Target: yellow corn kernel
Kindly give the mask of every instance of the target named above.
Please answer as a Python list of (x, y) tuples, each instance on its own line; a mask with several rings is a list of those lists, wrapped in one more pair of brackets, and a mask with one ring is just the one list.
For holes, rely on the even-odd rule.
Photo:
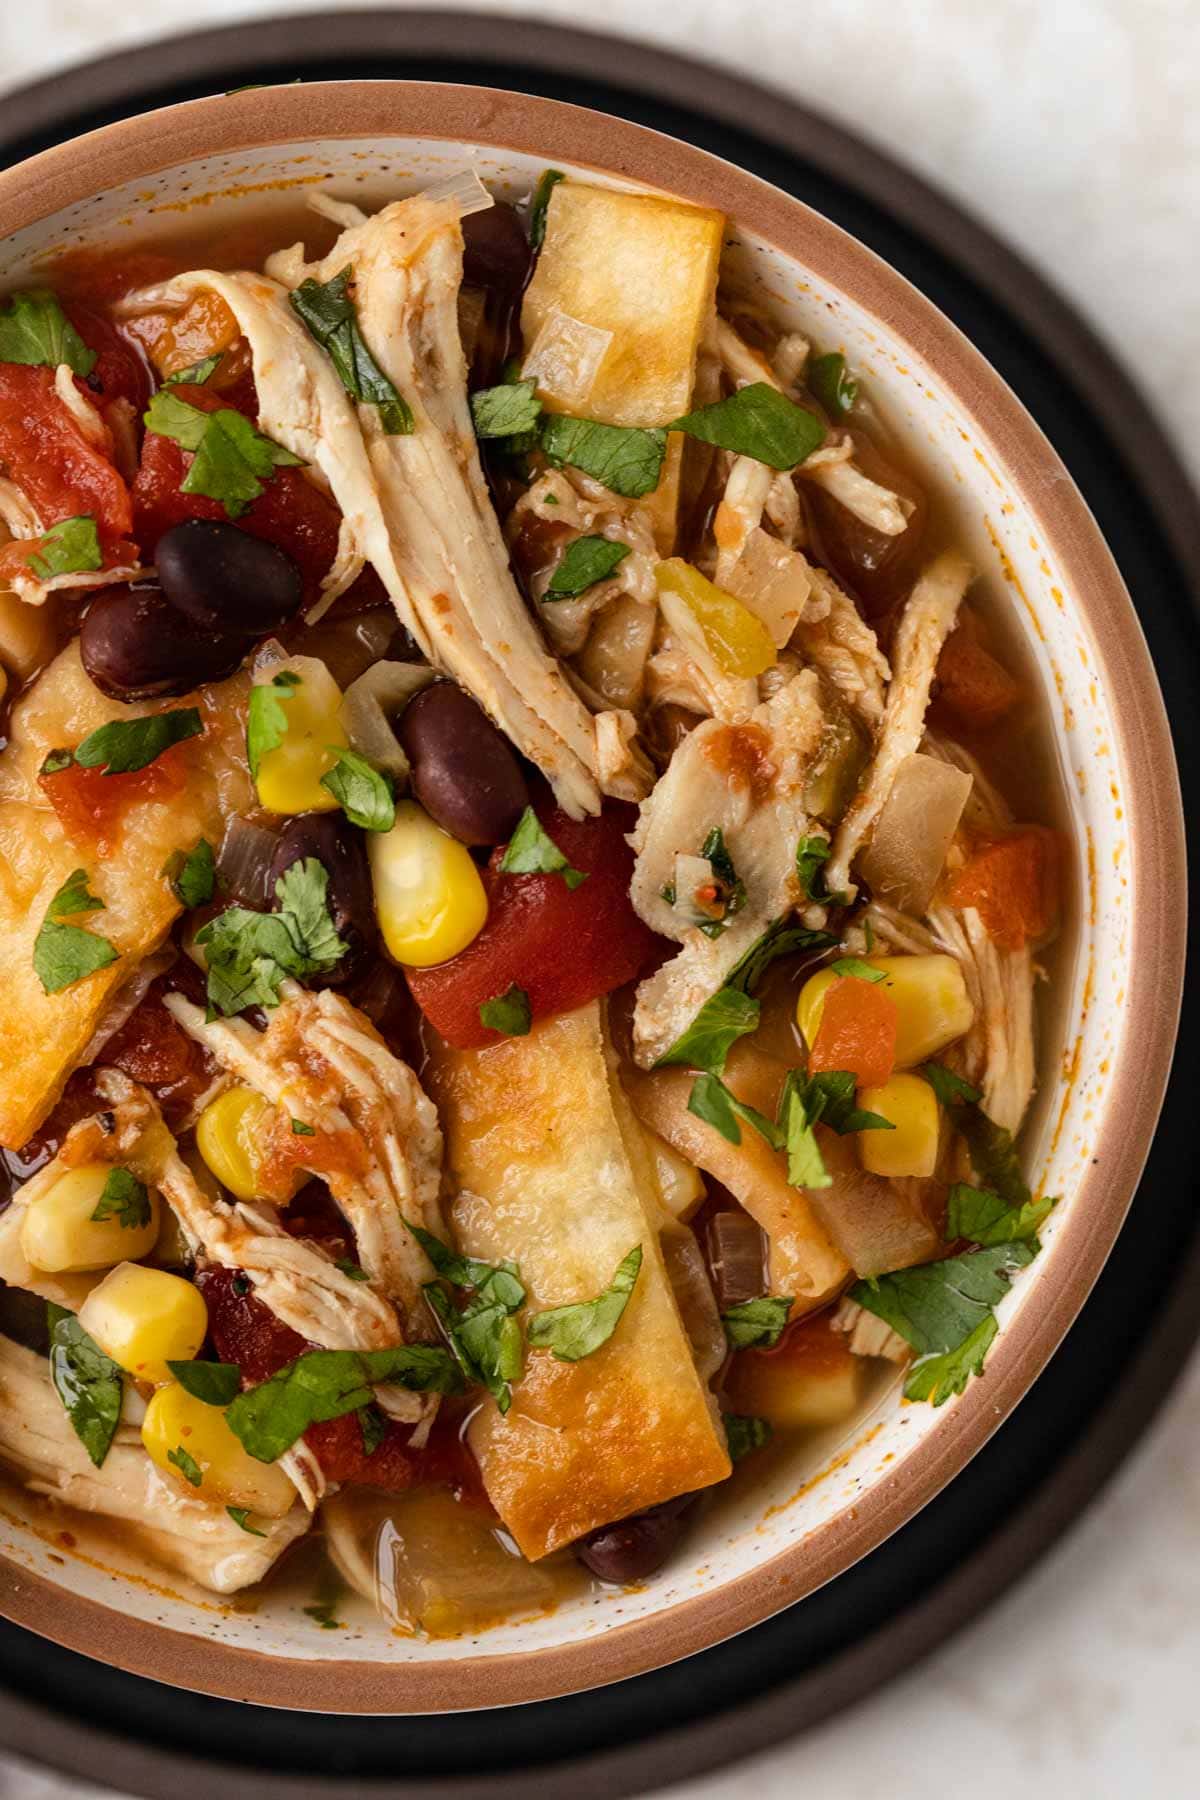
[[(223, 1409), (190, 1396), (180, 1384), (172, 1381), (158, 1390), (149, 1403), (141, 1434), (144, 1446), (157, 1467), (187, 1495), (216, 1504), (241, 1506), (264, 1517), (279, 1518), (289, 1512), (296, 1499), (295, 1487), (277, 1464), (259, 1462), (250, 1456), (227, 1423)], [(180, 1451), (197, 1466), (202, 1480), (195, 1486), (179, 1467)], [(177, 1462), (168, 1460), (174, 1452)]]
[(479, 933), (487, 918), (487, 898), (479, 872), (466, 847), (441, 829), (417, 803), (407, 799), (397, 803), (395, 822), (389, 832), (369, 834), (368, 848), (377, 917), (387, 950), (397, 962), (417, 967), (437, 965), (460, 953)]
[(893, 1130), (871, 1129), (859, 1134), (860, 1157), (864, 1170), (885, 1177), (927, 1177), (933, 1174), (937, 1161), (940, 1121), (938, 1101), (930, 1084), (919, 1075), (896, 1072), (885, 1085), (861, 1089), (857, 1105), (892, 1122)]
[(764, 624), (740, 600), (717, 587), (691, 565), (677, 557), (658, 564), (655, 573), (659, 594), (677, 596), (686, 606), (702, 632), (707, 647), (718, 667), (727, 675), (744, 678), (757, 677), (777, 661), (776, 648)]
[[(862, 960), (885, 975), (883, 987), (897, 1005), (897, 1033), (894, 1062), (898, 1069), (911, 1068), (931, 1058), (970, 1030), (975, 1015), (959, 961), (946, 953), (905, 956), (873, 956)], [(811, 1049), (819, 1029), (825, 996), (835, 977), (831, 970), (823, 970), (806, 981), (797, 1001), (797, 1021), (807, 1044)]]
[(644, 1134), (653, 1162), (655, 1177), (664, 1206), (674, 1218), (686, 1220), (705, 1197), (706, 1191), (703, 1179), (698, 1169), (655, 1132), (645, 1129)]
[(196, 1142), (204, 1162), (221, 1184), (243, 1202), (258, 1198), (259, 1149), (273, 1109), (261, 1095), (247, 1086), (238, 1086), (221, 1094), (206, 1107), (196, 1124)]
[(294, 685), (275, 691), (288, 725), (279, 745), (260, 754), (256, 780), (259, 802), (266, 810), (285, 815), (336, 809), (339, 802), (320, 781), (336, 765), (336, 747), (346, 747), (348, 742), (339, 714), (343, 694), (324, 663), (316, 658), (296, 657), (265, 672), (263, 682), (277, 681), (280, 674), (290, 673), (300, 677)]
[(123, 1225), (116, 1214), (98, 1221), (92, 1218), (113, 1168), (110, 1164), (90, 1164), (67, 1172), (25, 1208), (20, 1230), (21, 1249), (32, 1268), (50, 1273), (102, 1270), (126, 1259), (143, 1257), (152, 1249), (158, 1235), (160, 1209), (156, 1193), (149, 1192), (150, 1218), (145, 1225)]
[(79, 1323), (120, 1367), (138, 1380), (158, 1384), (171, 1380), (167, 1362), (193, 1360), (204, 1343), (208, 1325), (207, 1309), (202, 1295), (190, 1281), (161, 1269), (125, 1262), (110, 1271), (85, 1300), (79, 1312)]

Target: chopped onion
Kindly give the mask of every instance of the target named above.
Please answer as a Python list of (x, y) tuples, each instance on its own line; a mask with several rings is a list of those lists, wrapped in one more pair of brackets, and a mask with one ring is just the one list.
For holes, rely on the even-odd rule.
[[(726, 1359), (727, 1345), (716, 1298), (703, 1255), (694, 1231), (679, 1222), (673, 1222), (660, 1233), (660, 1242), (667, 1273), (701, 1379), (706, 1383)], [(761, 1248), (760, 1235), (759, 1285), (755, 1293), (763, 1292)]]
[(465, 167), (439, 179), (423, 189), (421, 197), (430, 202), (452, 201), (457, 205), (460, 218), (489, 209), (494, 205), (494, 198), (473, 168)]
[(392, 722), (416, 694), (435, 679), (435, 671), (427, 665), (381, 660), (369, 668), (345, 690), (340, 711), (341, 722), (352, 747), (377, 767), (402, 782), (407, 782), (409, 771), (408, 760), (399, 742)]
[(555, 309), (547, 315), (524, 361), (521, 372), (523, 378), (536, 380), (542, 398), (561, 406), (581, 406), (587, 403), (612, 342), (613, 332), (593, 326)]
[(765, 1257), (766, 1245), (761, 1227), (743, 1209), (730, 1209), (714, 1213), (708, 1223), (706, 1234), (708, 1256), (719, 1306), (722, 1311), (763, 1294), (766, 1288)]
[(223, 887), (239, 900), (250, 906), (262, 905), (268, 901), (267, 880), (271, 861), (278, 844), (277, 834), (236, 815), (230, 819), (216, 859), (216, 874)]
[(820, 1149), (833, 1184), (808, 1192), (812, 1207), (830, 1237), (861, 1279), (931, 1259), (943, 1245), (925, 1209), (924, 1196), (930, 1191), (930, 1183), (913, 1179), (887, 1179), (862, 1170), (851, 1137), (841, 1137), (824, 1127), (818, 1127)]
[(868, 847), (859, 857), (859, 867), (874, 896), (905, 913), (920, 917), (925, 913), (945, 863), (946, 856), (971, 791), (972, 775), (950, 764), (919, 752), (902, 761)]
[(723, 586), (756, 615), (765, 626), (778, 649), (787, 645), (803, 613), (812, 588), (810, 567), (805, 557), (756, 526), (749, 533), (739, 556), (724, 576)]

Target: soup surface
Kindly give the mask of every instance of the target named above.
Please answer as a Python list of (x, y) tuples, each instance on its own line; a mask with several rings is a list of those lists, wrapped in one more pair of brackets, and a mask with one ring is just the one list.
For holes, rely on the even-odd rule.
[(553, 1606), (584, 1585), (652, 1578), (730, 1481), (747, 1485), (796, 1437), (845, 1426), (895, 1370), (910, 1401), (940, 1406), (982, 1373), (1007, 1287), (1034, 1258), (1052, 1200), (1030, 1194), (1013, 1144), (1035, 1091), (1035, 993), (1062, 911), (1056, 784), (1031, 679), (921, 472), (901, 461), (867, 390), (835, 345), (813, 345), (722, 284), (723, 216), (671, 200), (598, 188), (551, 171), (517, 208), (463, 174), (370, 215), (326, 193), (293, 220), (130, 250), (73, 252), (0, 307), (0, 856), (0, 1134), (7, 1191), (0, 1219), (0, 1462), (59, 1518), (85, 1514), (196, 1587), (252, 1601), (260, 1583), (304, 1579), (327, 1556), (310, 1616), (329, 1626), (348, 1586), (404, 1633), (449, 1637)]

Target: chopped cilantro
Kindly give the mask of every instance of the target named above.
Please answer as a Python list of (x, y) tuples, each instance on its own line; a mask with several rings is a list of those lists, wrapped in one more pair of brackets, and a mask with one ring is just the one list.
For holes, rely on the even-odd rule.
[(183, 493), (204, 495), (221, 503), (229, 519), (238, 519), (264, 491), (263, 484), (279, 466), (300, 466), (303, 460), (261, 432), (242, 413), (226, 408), (204, 413), (166, 385), (155, 393), (143, 418), (148, 429), (177, 443), (194, 457), (180, 487)]
[(728, 397), (678, 418), (667, 429), (677, 430), (738, 455), (746, 455), (780, 471), (792, 469), (807, 458), (825, 440), (826, 430), (815, 414), (796, 404), (767, 382), (755, 382), (741, 388)]
[(597, 583), (607, 578), (630, 553), (630, 546), (601, 536), (591, 535), (578, 537), (570, 544), (558, 562), (542, 598), (548, 602), (576, 598)]
[(550, 1349), (558, 1360), (575, 1362), (593, 1353), (611, 1338), (632, 1294), (643, 1260), (642, 1247), (637, 1245), (627, 1253), (618, 1266), (608, 1287), (593, 1300), (563, 1305), (531, 1316), (528, 1323), (528, 1340), (533, 1347)]
[(793, 1300), (791, 1296), (763, 1296), (728, 1307), (721, 1316), (727, 1340), (733, 1349), (758, 1348), (773, 1348), (778, 1342), (787, 1323)]
[(515, 828), (499, 865), (500, 872), (508, 874), (540, 873), (561, 875), (568, 889), (574, 890), (588, 878), (587, 872), (573, 868), (542, 826), (532, 806), (527, 806)]
[(394, 787), (391, 778), (379, 771), (361, 754), (343, 746), (333, 747), (337, 758), (335, 767), (321, 777), (321, 784), (337, 799), (348, 821), (364, 830), (382, 833), (390, 830), (395, 821)]
[(528, 993), (515, 983), (502, 994), (480, 1004), (478, 1013), (481, 1023), (487, 1028), (511, 1037), (527, 1035), (531, 1028), (531, 1009)]
[(99, 571), (104, 564), (96, 521), (91, 515), (78, 515), (60, 521), (43, 534), (36, 549), (28, 558), (29, 567), (40, 581), (47, 582), (60, 575)]
[(32, 958), (33, 966), (46, 994), (56, 993), (117, 960), (119, 953), (107, 939), (76, 925), (63, 922), (76, 915), (105, 909), (104, 902), (88, 891), (86, 870), (79, 868), (72, 873), (52, 898), (34, 943)]
[(0, 312), (0, 362), (54, 368), (65, 363), (77, 377), (88, 377), (97, 363), (97, 353), (89, 349), (70, 322), (56, 296), (47, 290), (28, 290), (14, 295), (9, 305)]
[(136, 772), (150, 765), (170, 747), (201, 734), (203, 726), (199, 709), (188, 707), (126, 720), (118, 719), (101, 726), (84, 738), (75, 751), (73, 760), (82, 768), (102, 768), (107, 777)]
[(357, 401), (377, 407), (384, 432), (388, 435), (409, 435), (415, 427), (411, 409), (375, 360), (361, 332), (350, 289), (355, 273), (349, 266), (323, 286), (311, 277), (289, 294), (290, 304), (317, 343), (327, 351), (344, 388)]
[(122, 1229), (140, 1229), (149, 1224), (151, 1217), (151, 1204), (146, 1186), (125, 1168), (114, 1167), (108, 1172), (102, 1192), (90, 1217), (93, 1222), (100, 1222), (115, 1217)]

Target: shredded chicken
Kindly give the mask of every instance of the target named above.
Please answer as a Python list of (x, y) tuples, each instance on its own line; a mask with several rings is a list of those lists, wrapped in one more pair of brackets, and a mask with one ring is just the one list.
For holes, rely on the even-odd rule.
[(287, 274), (327, 282), (352, 267), (358, 324), (375, 360), (413, 412), (413, 431), (402, 435), (385, 433), (377, 406), (359, 405), (356, 418), (388, 535), (387, 555), (376, 565), (404, 620), (433, 661), (459, 679), (551, 781), (561, 804), (576, 816), (599, 809), (595, 739), (590, 716), (548, 654), (515, 583), (480, 465), (467, 397), (467, 372), (458, 331), (456, 307), (462, 272), (462, 239), (456, 203), (420, 195), (390, 205), (366, 221), (346, 229), (325, 261), (296, 270), (294, 258), (287, 263)]
[[(747, 950), (801, 900), (795, 862), (796, 845), (809, 823), (803, 800), (808, 774), (822, 739), (825, 724), (816, 675), (804, 670), (738, 726), (709, 720), (695, 728), (677, 750), (644, 806), (632, 841), (637, 854), (630, 896), (636, 911), (655, 930), (683, 944), (680, 953), (639, 986), (633, 1028), (636, 1060), (644, 1067), (652, 1066), (672, 1045)], [(737, 874), (746, 891), (746, 902), (716, 938), (706, 936), (662, 895), (673, 881), (677, 855), (696, 855), (713, 826), (720, 826)]]
[[(206, 1021), (203, 1011), (176, 993), (164, 1002), (182, 1028), (210, 1051), (223, 1068), (264, 1096), (278, 1110), (275, 1125), (296, 1164), (320, 1175), (354, 1232), (361, 1263), (378, 1290), (401, 1309), (407, 1338), (430, 1335), (433, 1327), (420, 1288), (433, 1277), (429, 1261), (404, 1223), (405, 1218), (436, 1232), (442, 1228), (438, 1203), (442, 1158), (442, 1138), (436, 1111), (411, 1070), (390, 1052), (371, 1023), (342, 997), (328, 991), (308, 992), (292, 983), (264, 1033), (240, 1019)], [(312, 1128), (312, 1137), (293, 1134), (293, 1118)]]
[(864, 524), (884, 536), (895, 537), (904, 532), (914, 509), (913, 501), (870, 479), (855, 462), (853, 441), (848, 436), (838, 440), (828, 440), (800, 466), (799, 473), (807, 480), (820, 487)]
[(831, 1321), (832, 1329), (848, 1335), (848, 1347), (852, 1354), (867, 1358), (885, 1358), (898, 1364), (907, 1361), (912, 1354), (910, 1346), (882, 1319), (846, 1297), (841, 1302)]
[(946, 551), (924, 570), (907, 602), (897, 630), (892, 661), (892, 676), (873, 756), (857, 792), (838, 826), (825, 876), (831, 891), (857, 892), (850, 873), (854, 857), (867, 839), (888, 797), (899, 765), (917, 750), (922, 737), (930, 690), (941, 648), (951, 628), (972, 573), (970, 566), (956, 551)]
[(0, 1462), (16, 1473), (29, 1490), (85, 1512), (111, 1517), (130, 1527), (134, 1546), (211, 1591), (229, 1595), (260, 1581), (287, 1547), (309, 1529), (309, 1513), (298, 1504), (282, 1519), (256, 1518), (256, 1535), (243, 1530), (223, 1507), (190, 1496), (156, 1470), (134, 1425), (120, 1424), (101, 1468), (93, 1466), (52, 1384), (46, 1358), (0, 1336)]
[(814, 565), (807, 565), (812, 595), (795, 628), (791, 646), (801, 652), (806, 661), (830, 681), (855, 715), (871, 729), (877, 728), (883, 715), (885, 687), (891, 677), (891, 666), (879, 647), (875, 632), (860, 614), (854, 602), (825, 571)]

